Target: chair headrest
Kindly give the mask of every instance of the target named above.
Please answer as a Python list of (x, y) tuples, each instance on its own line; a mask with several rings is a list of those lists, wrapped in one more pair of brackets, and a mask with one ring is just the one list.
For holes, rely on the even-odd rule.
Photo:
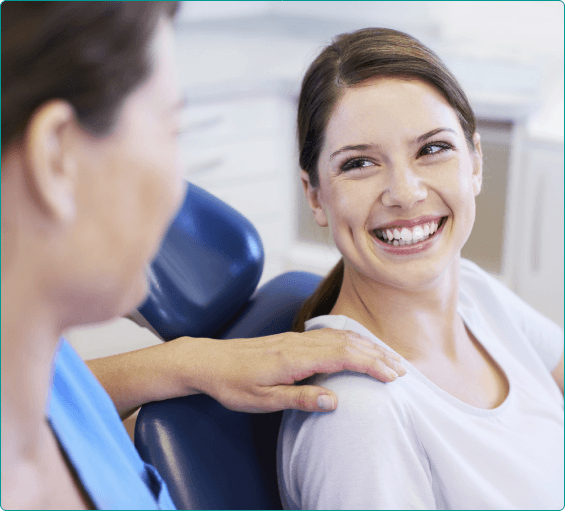
[(149, 296), (138, 310), (165, 341), (181, 336), (212, 337), (228, 323), (248, 300), (254, 291), (261, 277), (264, 259), (263, 247), (257, 230), (244, 216), (223, 202), (197, 186), (189, 184), (183, 204), (167, 233), (157, 256), (151, 264), (148, 272), (150, 285)]

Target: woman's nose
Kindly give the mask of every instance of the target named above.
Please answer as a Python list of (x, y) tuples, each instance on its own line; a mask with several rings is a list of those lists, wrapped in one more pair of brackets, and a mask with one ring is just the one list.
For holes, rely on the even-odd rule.
[(419, 202), (427, 198), (427, 189), (421, 179), (410, 167), (407, 166), (402, 168), (390, 169), (390, 177), (382, 197), (383, 204), (388, 207), (392, 207), (396, 206), (405, 209), (410, 209)]

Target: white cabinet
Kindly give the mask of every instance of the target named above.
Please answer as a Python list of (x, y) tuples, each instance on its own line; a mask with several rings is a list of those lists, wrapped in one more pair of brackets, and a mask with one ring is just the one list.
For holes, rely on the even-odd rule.
[(564, 167), (563, 144), (552, 144), (540, 142), (530, 142), (524, 150), (524, 164), (522, 176), (522, 192), (518, 199), (523, 213), (513, 248), (516, 254), (515, 267), (515, 280), (518, 294), (535, 308), (563, 326), (564, 315)]

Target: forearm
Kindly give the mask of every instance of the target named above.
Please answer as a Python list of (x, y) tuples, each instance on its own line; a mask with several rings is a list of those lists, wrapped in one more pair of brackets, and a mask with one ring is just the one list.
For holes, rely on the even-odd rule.
[(201, 362), (202, 351), (199, 347), (201, 339), (180, 338), (163, 344), (112, 356), (87, 361), (86, 363), (113, 400), (115, 406), (122, 419), (126, 418), (140, 406), (148, 402), (200, 393), (197, 379), (202, 371)]
[(119, 355), (88, 361), (89, 367), (109, 394), (122, 418), (125, 418), (141, 405), (148, 402), (201, 393), (209, 395), (231, 410), (250, 412), (271, 412), (287, 408), (295, 408), (307, 411), (330, 411), (337, 405), (337, 396), (323, 388), (307, 385), (295, 386), (294, 382), (301, 381), (316, 373), (340, 372), (350, 370), (368, 374), (382, 381), (392, 381), (407, 371), (400, 366), (400, 357), (351, 332), (323, 329), (301, 334), (287, 333), (252, 339), (236, 339), (224, 340), (184, 337), (155, 346)]

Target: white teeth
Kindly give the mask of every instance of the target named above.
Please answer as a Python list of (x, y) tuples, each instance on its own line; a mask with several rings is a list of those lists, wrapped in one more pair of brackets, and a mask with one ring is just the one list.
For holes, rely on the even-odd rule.
[(406, 242), (411, 242), (412, 240), (412, 231), (411, 231), (406, 228), (402, 228), (401, 235), (401, 239)]
[(376, 229), (374, 232), (377, 237), (383, 241), (391, 245), (398, 246), (410, 245), (427, 239), (437, 231), (440, 224), (434, 220), (425, 224), (416, 226), (412, 230), (404, 227), (399, 230), (398, 228), (388, 229)]
[(416, 242), (424, 238), (424, 232), (421, 226), (416, 226), (412, 232), (412, 236), (413, 242)]

